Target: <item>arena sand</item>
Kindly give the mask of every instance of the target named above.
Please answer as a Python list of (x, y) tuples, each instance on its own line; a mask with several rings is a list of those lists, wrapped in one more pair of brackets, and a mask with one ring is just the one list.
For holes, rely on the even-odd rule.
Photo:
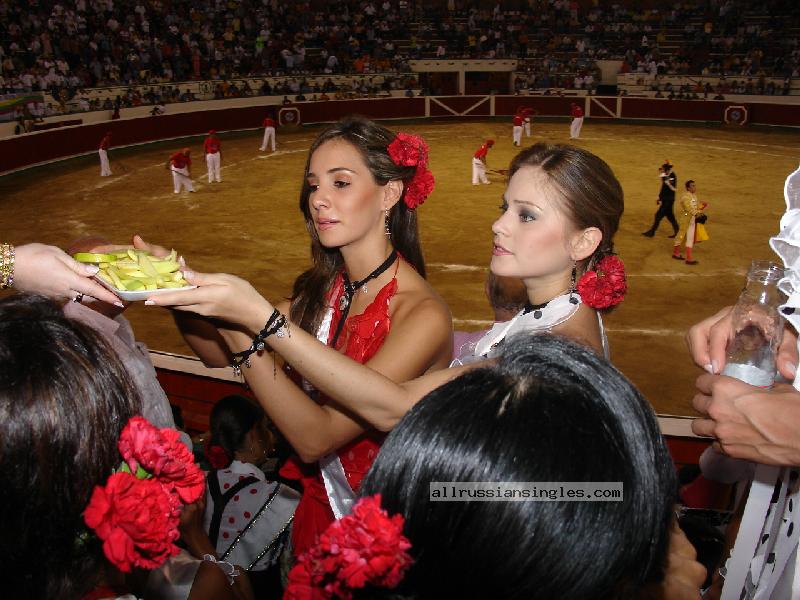
[[(783, 182), (800, 158), (800, 134), (794, 132), (686, 126), (605, 124), (587, 121), (578, 144), (607, 160), (625, 188), (625, 211), (615, 245), (629, 273), (629, 295), (621, 306), (605, 318), (614, 364), (636, 383), (660, 414), (692, 415), (691, 400), (698, 370), (691, 362), (683, 339), (688, 326), (737, 299), (750, 259), (774, 258), (767, 244), (784, 210)], [(261, 130), (223, 135), (223, 184), (207, 184), (201, 137), (110, 151), (112, 177), (100, 178), (96, 154), (34, 169), (0, 179), (0, 208), (4, 217), (4, 238), (17, 244), (35, 241), (65, 246), (78, 237), (95, 233), (124, 244), (136, 232), (147, 239), (179, 250), (196, 271), (230, 272), (248, 279), (272, 301), (288, 295), (294, 278), (308, 263), (308, 240), (297, 202), (307, 150), (319, 128), (304, 128), (278, 132), (278, 151), (260, 153)], [(474, 330), (489, 326), (492, 316), (482, 288), (491, 252), (491, 225), (498, 214), (508, 165), (518, 149), (511, 145), (511, 124), (498, 121), (455, 123), (439, 121), (394, 126), (426, 137), (431, 146), (431, 165), (438, 188), (420, 209), (421, 232), (430, 282), (451, 307), (455, 329)], [(685, 180), (696, 179), (699, 199), (709, 202), (707, 228), (711, 239), (695, 247), (699, 264), (693, 267), (671, 259), (671, 228), (665, 220), (654, 239), (639, 235), (650, 226), (659, 187), (657, 168), (666, 158), (675, 165), (681, 191)], [(188, 355), (167, 311), (136, 304), (127, 311), (138, 337), (154, 349)], [(193, 149), (195, 193), (173, 194), (171, 178), (163, 165), (170, 153), (188, 144)], [(498, 141), (488, 156), (492, 185), (471, 186), (471, 155), (486, 137)], [(523, 147), (540, 140), (555, 143), (568, 143), (568, 122), (534, 122), (531, 139), (523, 137)]]

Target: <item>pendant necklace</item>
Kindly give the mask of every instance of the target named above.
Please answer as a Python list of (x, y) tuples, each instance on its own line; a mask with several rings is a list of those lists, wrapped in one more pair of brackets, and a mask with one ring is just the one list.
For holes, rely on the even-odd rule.
[(343, 293), (339, 300), (339, 309), (341, 313), (332, 341), (331, 347), (335, 347), (337, 341), (346, 320), (352, 300), (356, 292), (362, 289), (365, 294), (367, 291), (366, 284), (371, 280), (375, 279), (385, 272), (397, 259), (397, 252), (393, 250), (383, 263), (382, 263), (368, 275), (362, 279), (351, 283), (346, 271), (343, 272)]

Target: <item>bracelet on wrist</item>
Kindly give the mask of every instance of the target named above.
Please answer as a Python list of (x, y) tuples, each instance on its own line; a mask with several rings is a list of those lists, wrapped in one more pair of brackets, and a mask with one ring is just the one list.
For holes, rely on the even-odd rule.
[(219, 560), (213, 555), (209, 554), (203, 554), (203, 561), (212, 563), (218, 566), (222, 570), (231, 586), (235, 584), (235, 578), (239, 576), (241, 573), (238, 568), (230, 562)]
[(14, 277), (15, 255), (14, 246), (5, 242), (4, 244), (0, 244), (0, 289), (9, 289), (13, 287)]
[(234, 372), (237, 376), (241, 374), (241, 366), (251, 367), (250, 356), (255, 353), (262, 351), (266, 346), (265, 340), (272, 335), (281, 338), (288, 336), (291, 337), (288, 321), (277, 309), (274, 309), (262, 330), (256, 334), (249, 348), (243, 351), (233, 353), (233, 360), (232, 365)]

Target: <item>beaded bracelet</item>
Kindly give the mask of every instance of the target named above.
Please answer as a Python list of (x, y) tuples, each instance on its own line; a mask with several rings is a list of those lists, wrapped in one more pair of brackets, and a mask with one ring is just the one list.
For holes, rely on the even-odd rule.
[(251, 365), (250, 360), (251, 355), (264, 349), (266, 345), (264, 340), (273, 334), (281, 338), (287, 336), (291, 337), (287, 319), (275, 308), (264, 326), (264, 327), (254, 338), (249, 348), (240, 352), (233, 353), (233, 360), (232, 365), (234, 372), (237, 376), (241, 375), (241, 366), (244, 364), (248, 369)]
[(14, 246), (10, 244), (0, 244), (0, 289), (8, 289), (13, 287), (14, 275), (15, 255)]

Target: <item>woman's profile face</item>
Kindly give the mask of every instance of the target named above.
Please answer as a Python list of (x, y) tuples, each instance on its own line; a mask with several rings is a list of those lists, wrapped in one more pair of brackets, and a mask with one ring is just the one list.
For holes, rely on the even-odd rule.
[(569, 243), (574, 227), (562, 210), (560, 194), (549, 181), (547, 175), (538, 167), (521, 167), (513, 176), (505, 192), (501, 209), (502, 213), (492, 226), (494, 245), (490, 269), (497, 275), (523, 279), (553, 276), (560, 276), (571, 269), (572, 261), (569, 250)]
[(324, 143), (314, 151), (309, 164), (307, 179), (310, 190), (308, 200), (310, 213), (321, 244), (326, 247), (340, 247), (355, 243), (373, 235), (383, 236), (383, 209), (382, 204), (385, 188), (377, 184), (358, 150), (348, 142), (338, 138)]

